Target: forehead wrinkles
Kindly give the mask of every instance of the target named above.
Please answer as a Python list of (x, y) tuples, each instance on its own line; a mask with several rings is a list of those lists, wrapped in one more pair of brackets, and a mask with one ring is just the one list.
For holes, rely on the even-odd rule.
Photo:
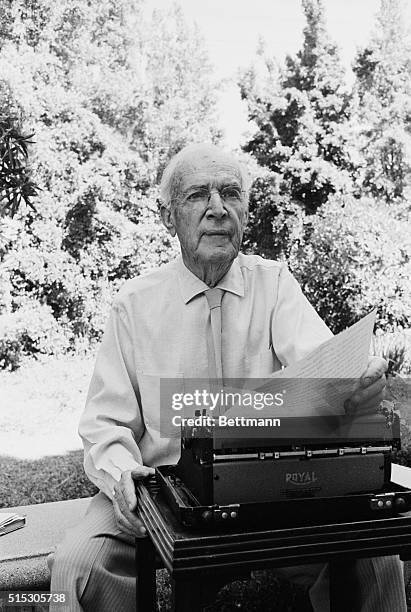
[(197, 184), (205, 184), (212, 183), (216, 179), (226, 179), (229, 181), (235, 179), (241, 184), (241, 173), (238, 165), (234, 162), (228, 160), (212, 159), (203, 159), (196, 162), (186, 162), (181, 164), (176, 170), (174, 185), (176, 191), (181, 190), (189, 186), (190, 183)]

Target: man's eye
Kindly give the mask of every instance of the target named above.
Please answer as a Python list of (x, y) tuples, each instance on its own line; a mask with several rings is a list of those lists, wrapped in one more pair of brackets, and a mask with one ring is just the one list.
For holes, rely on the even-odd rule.
[(222, 197), (225, 199), (231, 199), (240, 200), (241, 198), (241, 190), (238, 189), (234, 187), (227, 187), (222, 190)]
[(197, 191), (188, 195), (186, 199), (189, 201), (199, 201), (204, 199), (208, 197), (208, 193), (204, 191)]

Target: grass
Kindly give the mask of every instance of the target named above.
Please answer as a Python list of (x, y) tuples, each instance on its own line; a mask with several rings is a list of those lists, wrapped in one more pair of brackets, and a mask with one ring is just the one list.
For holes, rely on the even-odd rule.
[(83, 451), (73, 451), (61, 456), (52, 456), (34, 460), (20, 459), (8, 456), (0, 456), (0, 507), (4, 508), (19, 505), (26, 505), (85, 497), (93, 495), (97, 492), (96, 488), (87, 478), (83, 469)]

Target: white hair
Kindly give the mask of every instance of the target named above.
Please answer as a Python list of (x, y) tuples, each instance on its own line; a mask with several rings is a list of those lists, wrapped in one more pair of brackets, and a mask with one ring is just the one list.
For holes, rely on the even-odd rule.
[(170, 209), (173, 203), (178, 199), (181, 194), (181, 181), (183, 173), (190, 165), (194, 165), (192, 160), (200, 154), (207, 155), (217, 155), (221, 157), (226, 157), (238, 169), (241, 180), (241, 186), (245, 193), (247, 202), (251, 181), (247, 168), (232, 155), (221, 148), (211, 144), (206, 143), (204, 144), (192, 144), (185, 147), (171, 158), (163, 173), (160, 183), (160, 191), (162, 202), (165, 207)]

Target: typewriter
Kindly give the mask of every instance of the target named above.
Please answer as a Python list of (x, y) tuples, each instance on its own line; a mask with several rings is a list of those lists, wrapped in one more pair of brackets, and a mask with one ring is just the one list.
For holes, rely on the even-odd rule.
[(163, 466), (157, 469), (157, 480), (172, 509), (183, 525), (201, 529), (274, 525), (282, 527), (389, 517), (410, 510), (411, 492), (390, 483), (392, 450), (400, 447), (399, 418), (394, 412), (388, 420), (383, 414), (353, 418), (348, 416), (307, 417), (283, 419), (281, 423), (281, 434), (274, 438), (271, 431), (259, 428), (258, 437), (250, 437), (250, 428), (238, 427), (227, 437), (223, 428), (203, 426), (182, 426), (181, 447), (181, 458), (176, 466)]

